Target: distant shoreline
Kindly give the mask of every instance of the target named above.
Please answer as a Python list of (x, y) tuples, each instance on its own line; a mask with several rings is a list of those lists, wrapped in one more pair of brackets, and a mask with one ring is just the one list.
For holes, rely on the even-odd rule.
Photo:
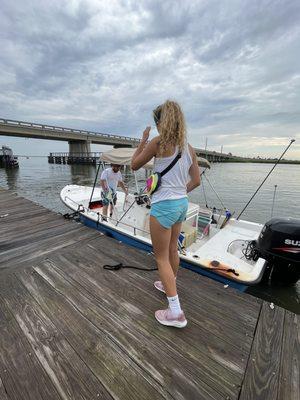
[[(258, 163), (273, 164), (278, 160), (274, 159), (255, 159), (235, 158), (237, 159), (222, 160), (221, 162), (217, 161), (216, 163)], [(25, 158), (48, 158), (48, 156), (46, 155), (16, 155), (16, 157)], [(282, 160), (281, 159), (280, 164), (285, 164), (300, 165), (300, 160)]]
[[(224, 160), (221, 162), (232, 163), (258, 163), (273, 164), (277, 161), (279, 160), (275, 159), (247, 159), (241, 158), (243, 159), (236, 158), (238, 159), (233, 159), (226, 161), (228, 160)], [(300, 160), (280, 160), (279, 164), (291, 164), (300, 165)]]

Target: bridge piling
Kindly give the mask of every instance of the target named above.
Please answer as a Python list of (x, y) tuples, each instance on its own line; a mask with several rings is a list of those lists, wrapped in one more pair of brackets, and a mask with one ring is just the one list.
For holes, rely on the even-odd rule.
[(90, 153), (91, 151), (90, 141), (72, 140), (67, 142), (69, 143), (69, 152), (70, 154), (77, 153)]

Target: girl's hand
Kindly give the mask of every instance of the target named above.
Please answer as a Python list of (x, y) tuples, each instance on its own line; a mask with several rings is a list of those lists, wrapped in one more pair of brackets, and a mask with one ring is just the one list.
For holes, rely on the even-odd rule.
[(142, 139), (143, 140), (141, 141), (146, 143), (148, 141), (151, 128), (151, 126), (150, 126), (146, 127), (146, 128), (143, 133)]

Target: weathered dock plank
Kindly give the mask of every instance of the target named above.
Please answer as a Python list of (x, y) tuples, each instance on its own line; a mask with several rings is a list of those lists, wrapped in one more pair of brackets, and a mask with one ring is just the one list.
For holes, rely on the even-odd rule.
[(8, 398), (6, 390), (2, 382), (1, 375), (0, 377), (0, 396), (1, 400), (8, 400)]
[(70, 301), (64, 294), (59, 292), (55, 287), (55, 283), (50, 279), (45, 278), (45, 274), (41, 275), (38, 271), (27, 269), (18, 273), (23, 284), (60, 331), (67, 338), (69, 342), (83, 360), (106, 387), (110, 387), (110, 392), (115, 398), (132, 399), (154, 399), (169, 398), (168, 394), (163, 392), (162, 388), (148, 375), (146, 380), (143, 376), (143, 371), (127, 354), (123, 352), (118, 343), (112, 340), (96, 325), (82, 314), (78, 308), (81, 304)]
[(182, 305), (188, 318), (188, 326), (182, 330), (163, 327), (156, 322), (153, 315), (155, 310), (166, 305), (165, 296), (153, 288), (157, 273), (127, 269), (116, 271), (103, 270), (103, 265), (120, 263), (141, 267), (153, 267), (155, 263), (153, 256), (129, 247), (77, 223), (65, 220), (55, 213), (0, 188), (0, 215), (9, 214), (0, 219), (0, 400), (70, 399), (141, 400), (154, 399), (219, 400), (250, 399), (299, 400), (299, 369), (300, 339), (299, 316), (277, 307), (273, 309), (265, 302), (184, 269), (180, 270), (177, 283)]
[(15, 275), (9, 274), (0, 282), (0, 290), (7, 306), (15, 316), (16, 320), (20, 327), (24, 336), (31, 345), (33, 352), (48, 375), (53, 385), (62, 398), (70, 398), (78, 400), (85, 398), (98, 398), (111, 400), (112, 397), (99, 381), (56, 327), (43, 311), (39, 305), (21, 283)]
[(8, 399), (25, 400), (33, 400), (48, 399), (59, 400), (60, 396), (53, 385), (49, 376), (42, 367), (34, 353), (32, 348), (28, 342), (13, 314), (6, 305), (1, 294), (0, 299), (0, 325), (1, 329), (0, 342), (0, 376), (5, 389)]
[[(0, 198), (1, 202), (0, 213), (0, 269), (6, 269), (17, 268), (38, 259), (42, 259), (47, 254), (73, 244), (94, 238), (98, 236), (97, 232), (90, 230), (74, 222), (66, 221), (58, 214), (46, 209), (27, 200), (17, 196), (9, 191), (0, 191)], [(2, 207), (5, 203), (6, 198), (6, 207)]]
[[(72, 303), (77, 305), (80, 312), (108, 335), (112, 337), (133, 360), (143, 368), (147, 367), (149, 374), (154, 373), (153, 379), (157, 379), (159, 371), (160, 373), (159, 383), (165, 382), (165, 377), (172, 376), (172, 384), (170, 384), (170, 391), (175, 389), (185, 397), (192, 389), (191, 384), (183, 384), (181, 376), (178, 372), (182, 367), (187, 375), (189, 373), (189, 382), (199, 382), (198, 390), (194, 392), (196, 398), (219, 398), (224, 391), (232, 395), (237, 387), (231, 383), (235, 380), (236, 370), (230, 374), (230, 370), (222, 366), (219, 361), (214, 363), (203, 351), (199, 363), (201, 368), (195, 368), (195, 361), (191, 362), (191, 358), (197, 358), (192, 353), (194, 346), (189, 346), (185, 343), (186, 351), (190, 354), (187, 358), (181, 355), (169, 340), (164, 340), (165, 329), (161, 329), (159, 336), (153, 333), (158, 328), (148, 316), (153, 314), (153, 308), (150, 313), (137, 305), (135, 300), (121, 297), (113, 284), (110, 289), (99, 284), (102, 280), (101, 273), (94, 277), (86, 274), (82, 277), (82, 268), (73, 267), (66, 259), (64, 263), (60, 262), (55, 263), (49, 260), (46, 265), (34, 269), (40, 274), (60, 292), (64, 294)], [(144, 348), (142, 356), (136, 354), (135, 347)], [(207, 383), (220, 392), (219, 396), (211, 390)], [(134, 325), (131, 323), (133, 315), (137, 320)], [(165, 361), (162, 365), (161, 358), (162, 353)], [(128, 314), (132, 316), (128, 318)]]
[(243, 385), (240, 398), (242, 400), (252, 400), (256, 399), (273, 400), (277, 398), (278, 392), (278, 387), (280, 372), (280, 367), (282, 351), (282, 343), (284, 324), (285, 310), (278, 307), (271, 309), (268, 303), (264, 302), (261, 311), (255, 336)]
[(278, 400), (287, 399), (300, 400), (300, 316), (288, 311), (285, 311), (285, 315), (282, 347), (281, 356), (281, 366), (278, 384), (279, 384), (278, 393)]
[(272, 309), (267, 302), (264, 302), (261, 313), (259, 317), (258, 324), (249, 360), (241, 393), (240, 400), (269, 400), (273, 399), (282, 400), (300, 400), (300, 316), (278, 307)]
[(34, 242), (27, 244), (18, 243), (18, 247), (7, 250), (0, 254), (0, 268), (14, 268), (23, 263), (43, 258), (50, 253), (79, 242), (81, 243), (94, 237), (98, 234), (83, 227), (78, 226), (73, 229), (67, 229), (65, 232), (58, 235), (53, 234), (50, 238), (44, 238), (42, 233), (39, 237), (40, 239)]

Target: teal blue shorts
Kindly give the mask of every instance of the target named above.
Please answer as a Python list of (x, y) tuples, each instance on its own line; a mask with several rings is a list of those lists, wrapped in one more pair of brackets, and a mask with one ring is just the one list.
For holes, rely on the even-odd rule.
[(167, 229), (171, 228), (175, 224), (181, 222), (185, 220), (188, 207), (188, 197), (172, 200), (163, 200), (158, 202), (151, 205), (151, 210), (150, 215), (156, 218), (161, 225)]

